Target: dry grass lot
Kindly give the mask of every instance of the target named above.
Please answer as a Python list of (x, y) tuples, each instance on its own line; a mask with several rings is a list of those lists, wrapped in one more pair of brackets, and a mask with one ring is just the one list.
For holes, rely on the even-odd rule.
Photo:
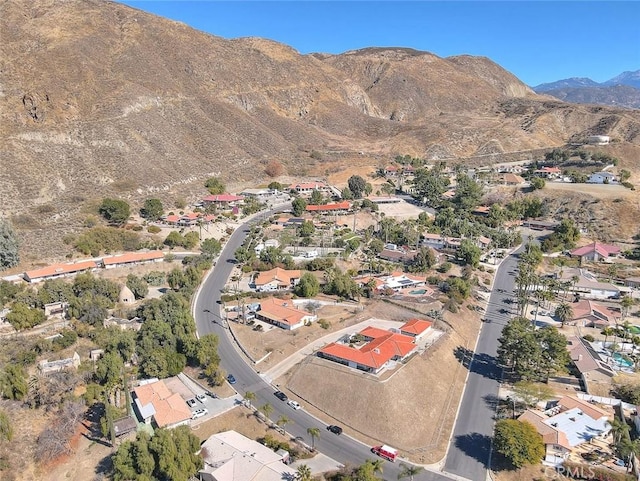
[[(384, 442), (399, 448), (404, 456), (421, 463), (434, 463), (443, 458), (467, 372), (454, 356), (455, 349), (460, 346), (473, 349), (480, 324), (478, 314), (464, 307), (457, 314), (445, 313), (446, 324), (437, 326), (449, 332), (421, 356), (416, 356), (392, 374), (379, 378), (310, 356), (275, 381), (289, 396), (299, 398), (307, 410), (327, 422), (341, 424), (346, 432), (368, 443)], [(273, 348), (272, 361), (259, 368), (263, 371), (327, 332), (315, 325), (299, 329), (299, 333), (273, 329), (265, 333), (255, 333), (245, 326), (239, 331), (244, 347), (257, 354)], [(404, 321), (420, 314), (401, 305), (375, 301), (366, 306), (365, 310), (357, 313), (339, 312), (330, 313), (320, 311), (319, 316), (332, 319), (332, 329), (340, 329), (370, 317)], [(429, 304), (406, 304), (422, 313), (441, 308), (439, 302)]]

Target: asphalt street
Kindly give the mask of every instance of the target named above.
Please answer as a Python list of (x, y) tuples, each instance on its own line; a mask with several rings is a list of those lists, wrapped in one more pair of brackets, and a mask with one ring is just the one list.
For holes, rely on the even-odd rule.
[[(303, 405), (301, 410), (295, 410), (274, 396), (277, 387), (269, 385), (253, 368), (242, 354), (224, 324), (219, 302), (222, 290), (234, 267), (234, 253), (248, 235), (251, 221), (237, 229), (226, 243), (213, 270), (202, 285), (194, 305), (194, 315), (199, 336), (215, 332), (219, 337), (219, 352), (222, 368), (236, 377), (237, 383), (233, 386), (241, 395), (248, 391), (255, 393), (254, 406), (261, 406), (268, 403), (274, 408), (270, 418), (275, 420), (285, 415), (291, 421), (286, 424), (286, 432), (309, 445), (313, 443), (307, 432), (307, 427), (320, 427), (320, 435), (315, 441), (315, 448), (344, 465), (357, 466), (369, 459), (378, 459), (370, 451), (370, 447), (344, 434), (339, 436), (326, 430), (327, 425), (305, 412)], [(422, 472), (413, 479), (428, 481), (442, 481), (456, 477), (463, 477), (474, 481), (485, 479), (489, 456), (490, 439), (493, 427), (493, 413), (492, 400), (497, 396), (500, 371), (495, 363), (495, 353), (501, 329), (508, 319), (508, 314), (500, 311), (502, 301), (510, 296), (513, 284), (510, 272), (515, 269), (516, 260), (511, 256), (503, 261), (496, 274), (496, 279), (486, 315), (492, 320), (483, 325), (478, 344), (478, 353), (470, 364), (471, 370), (446, 462), (445, 470), (455, 476), (429, 471)], [(396, 479), (400, 471), (399, 462), (393, 463), (385, 462), (383, 473), (385, 479)], [(287, 209), (286, 205), (259, 216), (264, 218), (276, 212)], [(503, 289), (505, 293), (500, 293), (495, 289)], [(467, 354), (471, 359), (472, 351)]]
[(466, 387), (460, 405), (443, 471), (473, 480), (485, 480), (491, 456), (491, 440), (493, 435), (494, 419), (502, 371), (497, 362), (498, 339), (515, 306), (510, 303), (514, 298), (514, 281), (517, 269), (518, 255), (522, 247), (503, 260), (496, 271), (493, 287), (483, 319), (481, 330), (474, 353), (463, 349), (458, 354), (469, 370)]

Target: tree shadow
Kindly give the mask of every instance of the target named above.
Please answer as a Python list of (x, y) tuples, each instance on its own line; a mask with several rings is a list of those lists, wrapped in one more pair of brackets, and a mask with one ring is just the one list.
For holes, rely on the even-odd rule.
[(471, 372), (475, 373), (492, 380), (500, 380), (502, 376), (502, 369), (499, 365), (495, 356), (493, 356), (483, 353), (478, 353), (474, 355), (473, 351), (462, 346), (457, 346), (454, 350), (454, 355), (461, 364)]
[(108, 455), (101, 459), (98, 463), (95, 468), (95, 473), (98, 475), (102, 475), (107, 476), (113, 472), (113, 467), (112, 456)]
[(491, 449), (492, 437), (478, 433), (471, 433), (463, 435), (456, 436), (455, 442), (455, 446), (462, 451), (468, 456), (480, 462), (486, 467), (488, 467)]

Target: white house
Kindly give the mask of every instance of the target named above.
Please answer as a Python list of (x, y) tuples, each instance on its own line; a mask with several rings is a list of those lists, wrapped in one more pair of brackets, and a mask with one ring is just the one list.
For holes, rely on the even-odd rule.
[(586, 183), (604, 184), (615, 183), (616, 181), (615, 175), (609, 172), (600, 171), (602, 172), (596, 172), (591, 174), (587, 180)]

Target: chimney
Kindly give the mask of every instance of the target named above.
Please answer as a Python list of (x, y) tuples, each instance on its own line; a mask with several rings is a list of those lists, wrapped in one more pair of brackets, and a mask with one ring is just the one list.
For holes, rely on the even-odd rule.
[(578, 357), (578, 361), (582, 361), (583, 356), (581, 353)]

